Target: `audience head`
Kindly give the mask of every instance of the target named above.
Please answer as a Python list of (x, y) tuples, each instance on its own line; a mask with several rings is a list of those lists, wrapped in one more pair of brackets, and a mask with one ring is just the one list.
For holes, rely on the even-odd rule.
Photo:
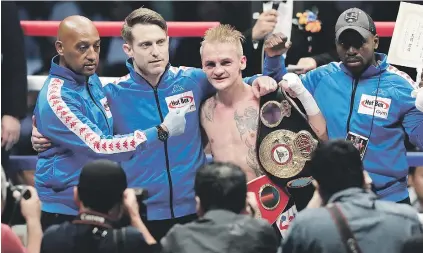
[(363, 11), (357, 8), (352, 8), (343, 12), (339, 17), (335, 26), (336, 45), (338, 54), (340, 58), (347, 68), (355, 75), (359, 75), (371, 65), (376, 64), (374, 52), (377, 48), (379, 43), (379, 39), (376, 33), (376, 27), (371, 17)]
[(200, 217), (210, 210), (221, 209), (231, 211), (238, 214), (244, 210), (246, 206), (247, 181), (245, 173), (237, 166), (230, 163), (212, 162), (214, 163), (207, 164), (198, 170), (196, 175), (194, 188), (196, 193), (197, 209), (198, 214)]
[(154, 77), (159, 76), (164, 72), (169, 60), (169, 42), (167, 26), (166, 22), (161, 15), (154, 11), (146, 8), (139, 8), (130, 13), (125, 19), (124, 24), (121, 30), (121, 35), (125, 42), (123, 49), (128, 56), (133, 59), (133, 64), (138, 73), (139, 73), (145, 77)]
[[(87, 209), (101, 213), (111, 215), (121, 211), (120, 208), (123, 201), (123, 194), (127, 186), (127, 179), (124, 171), (119, 164), (108, 160), (96, 160), (86, 164), (82, 169), (79, 179), (78, 185), (74, 190), (75, 199), (76, 201), (82, 209)], [(121, 213), (116, 214), (120, 215)]]
[(233, 27), (229, 25), (220, 25), (206, 31), (204, 38), (201, 44), (200, 51), (203, 71), (205, 72), (210, 83), (218, 90), (224, 90), (230, 87), (237, 82), (242, 84), (242, 72), (246, 67), (246, 58), (243, 54), (242, 44), (244, 37), (241, 32), (238, 31)]
[(350, 141), (340, 140), (333, 140), (322, 143), (313, 153), (310, 163), (310, 173), (317, 182), (317, 188), (324, 202), (325, 202), (334, 194), (343, 190), (354, 187), (362, 188), (366, 188), (364, 171), (359, 151), (354, 146)]
[(412, 187), (413, 187), (416, 193), (418, 199), (420, 203), (423, 203), (423, 166), (419, 166), (417, 167), (410, 167), (408, 180), (408, 184)]
[(67, 68), (80, 75), (89, 76), (95, 73), (99, 63), (100, 45), (100, 38), (97, 30), (92, 21), (85, 17), (76, 15), (74, 16), (70, 16), (66, 18), (60, 23), (56, 42), (55, 43), (56, 50), (60, 57), (60, 62), (59, 64)]

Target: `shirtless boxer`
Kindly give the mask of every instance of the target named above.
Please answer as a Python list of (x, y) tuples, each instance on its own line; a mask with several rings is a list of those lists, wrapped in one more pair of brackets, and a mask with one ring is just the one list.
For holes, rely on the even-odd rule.
[[(216, 95), (206, 100), (201, 109), (201, 123), (208, 137), (214, 161), (223, 161), (235, 163), (243, 169), (247, 175), (247, 180), (250, 181), (264, 174), (257, 161), (256, 146), (256, 139), (258, 124), (259, 100), (251, 88), (243, 82), (241, 73), (246, 66), (246, 58), (243, 54), (242, 43), (243, 35), (226, 24), (207, 30), (200, 50), (203, 68), (210, 82), (218, 91)], [(301, 102), (311, 104), (311, 106), (304, 106), (308, 115), (309, 122), (320, 139), (327, 139), (325, 121), (316, 104), (308, 91), (290, 78), (285, 78), (288, 80), (282, 82), (292, 90)], [(286, 46), (276, 53), (283, 54), (287, 51)], [(282, 39), (277, 35), (273, 35), (273, 41)], [(266, 43), (272, 43), (271, 39)]]

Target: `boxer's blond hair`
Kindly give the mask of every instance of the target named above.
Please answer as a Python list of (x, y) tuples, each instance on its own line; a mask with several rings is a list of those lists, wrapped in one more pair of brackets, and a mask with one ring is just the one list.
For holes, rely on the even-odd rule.
[(242, 33), (237, 30), (232, 26), (227, 24), (221, 24), (216, 27), (208, 29), (205, 33), (204, 39), (201, 43), (200, 52), (200, 54), (202, 54), (203, 46), (207, 43), (227, 43), (235, 45), (237, 49), (237, 53), (241, 56), (243, 55), (243, 50), (242, 43), (244, 42), (245, 38), (242, 34)]
[(149, 25), (157, 25), (168, 34), (168, 29), (167, 24), (163, 17), (158, 13), (150, 9), (141, 7), (133, 11), (125, 18), (123, 26), (121, 30), (121, 35), (124, 40), (128, 43), (132, 43), (133, 40), (132, 29), (136, 24)]

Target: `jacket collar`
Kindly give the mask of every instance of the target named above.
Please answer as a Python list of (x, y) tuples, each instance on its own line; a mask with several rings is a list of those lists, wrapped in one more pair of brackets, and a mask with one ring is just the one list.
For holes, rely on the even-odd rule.
[(78, 84), (83, 84), (87, 81), (87, 77), (83, 75), (80, 75), (65, 67), (60, 66), (59, 63), (59, 55), (57, 55), (52, 58), (51, 63), (51, 67), (49, 72), (52, 76), (53, 75), (59, 76), (66, 79), (70, 81), (76, 82)]
[[(372, 66), (370, 66), (362, 73), (361, 78), (368, 78), (372, 76), (376, 76), (387, 69), (390, 66), (387, 62), (387, 55), (380, 53), (375, 53), (375, 58), (379, 66), (370, 65)], [(350, 76), (353, 76), (351, 72), (347, 69), (345, 65), (341, 61), (340, 66), (341, 70)]]
[[(153, 86), (143, 77), (138, 73), (136, 71), (133, 65), (133, 60), (134, 59), (130, 58), (126, 61), (126, 66), (128, 69), (132, 80), (134, 80), (136, 84), (140, 84), (142, 85), (141, 89), (151, 89)], [(159, 82), (157, 86), (158, 89), (166, 88), (167, 84), (165, 81), (167, 78), (169, 74), (170, 63), (168, 63), (164, 71), (164, 72), (160, 78)]]
[(202, 219), (209, 220), (220, 223), (220, 222), (225, 223), (229, 223), (232, 221), (234, 221), (237, 216), (240, 215), (230, 211), (222, 209), (219, 209), (215, 210), (211, 210), (206, 213), (205, 214)]
[(366, 189), (360, 188), (350, 188), (346, 189), (336, 193), (329, 198), (328, 203), (341, 202), (353, 202), (356, 204), (363, 206), (371, 207), (374, 203), (374, 202), (377, 198), (377, 197), (374, 193), (364, 190)]

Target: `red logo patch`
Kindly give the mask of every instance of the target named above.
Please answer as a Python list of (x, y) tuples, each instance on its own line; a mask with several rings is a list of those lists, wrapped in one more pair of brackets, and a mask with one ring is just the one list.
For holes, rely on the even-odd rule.
[(182, 97), (177, 100), (172, 100), (168, 105), (169, 108), (181, 108), (185, 106), (187, 105), (185, 104), (193, 103), (191, 102), (195, 99), (191, 96), (186, 96)]

